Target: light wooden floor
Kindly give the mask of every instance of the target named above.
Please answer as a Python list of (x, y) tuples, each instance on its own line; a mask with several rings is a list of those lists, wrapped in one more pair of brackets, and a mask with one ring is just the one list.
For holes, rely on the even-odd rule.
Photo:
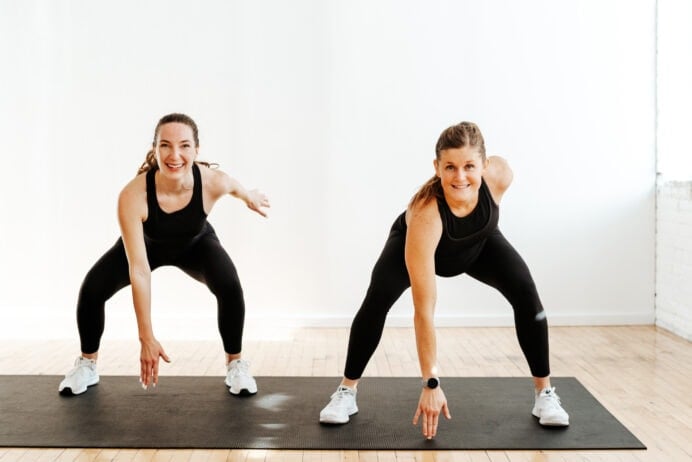
[[(691, 343), (651, 325), (622, 327), (551, 327), (551, 359), (553, 376), (575, 376), (592, 394), (649, 448), (645, 451), (291, 451), (267, 450), (133, 450), (0, 448), (0, 461), (219, 461), (248, 462), (360, 462), (567, 461), (692, 461), (692, 348)], [(245, 356), (252, 361), (253, 375), (335, 376), (335, 387), (343, 368), (348, 329), (314, 329), (263, 331), (261, 340), (246, 331)], [(512, 328), (440, 328), (438, 346), (443, 376), (528, 376), (528, 369), (518, 348)], [(15, 342), (0, 341), (0, 374), (64, 374), (70, 367), (79, 347), (76, 341)], [(162, 381), (168, 375), (224, 375), (221, 341), (179, 342), (161, 340), (173, 362), (162, 366)], [(366, 371), (366, 376), (418, 376), (413, 330), (406, 328), (387, 328), (379, 348)], [(105, 375), (138, 375), (138, 342), (104, 340), (99, 363), (100, 374)], [(563, 403), (569, 411), (569, 399), (563, 396)], [(328, 391), (319, 399), (326, 403)]]

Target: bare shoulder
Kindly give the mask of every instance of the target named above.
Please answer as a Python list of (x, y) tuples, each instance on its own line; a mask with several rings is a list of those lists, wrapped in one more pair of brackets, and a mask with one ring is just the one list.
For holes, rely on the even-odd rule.
[(483, 177), (487, 184), (496, 202), (499, 203), (502, 197), (511, 184), (513, 177), (513, 173), (506, 159), (499, 156), (490, 156), (488, 159), (488, 163), (484, 170)]
[(129, 201), (136, 200), (142, 196), (146, 197), (146, 174), (140, 174), (128, 182), (120, 192), (120, 200), (124, 200)]
[(233, 188), (233, 183), (231, 177), (223, 171), (215, 168), (211, 168), (204, 165), (199, 165), (203, 188), (212, 197), (217, 198), (222, 196), (231, 192)]
[(425, 202), (420, 202), (409, 206), (406, 212), (406, 222), (408, 227), (424, 227), (429, 229), (439, 224), (441, 228), (441, 220), (436, 199), (430, 199)]
[(406, 263), (410, 276), (414, 279), (414, 274), (418, 274), (422, 271), (427, 274), (428, 270), (434, 272), (434, 266), (430, 266), (443, 231), (442, 221), (437, 206), (437, 202), (434, 198), (425, 202), (412, 205), (407, 211), (406, 219), (407, 225), (405, 247), (405, 257)]
[(121, 219), (126, 217), (135, 218), (145, 218), (147, 208), (146, 185), (146, 174), (140, 174), (130, 181), (125, 186), (121, 191), (118, 198), (118, 212)]

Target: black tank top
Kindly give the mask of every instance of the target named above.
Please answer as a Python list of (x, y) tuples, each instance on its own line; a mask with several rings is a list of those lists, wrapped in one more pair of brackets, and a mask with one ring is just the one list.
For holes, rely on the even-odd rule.
[(489, 226), (495, 226), (497, 223), (497, 206), (494, 202), (485, 181), (482, 181), (479, 191), (478, 203), (468, 215), (464, 217), (458, 217), (454, 215), (446, 201), (443, 199), (438, 199), (438, 208), (443, 224), (443, 228), (448, 238), (453, 241), (457, 241), (472, 237), (486, 229)]
[[(443, 227), (443, 231), (435, 253), (436, 273), (442, 276), (451, 276), (457, 274), (446, 274), (445, 268), (458, 267), (467, 259), (469, 263), (475, 259), (482, 249), (486, 239), (497, 227), (499, 219), (499, 208), (495, 202), (485, 181), (482, 180), (477, 204), (473, 211), (465, 217), (458, 217), (454, 215), (444, 199), (438, 199), (438, 207)], [(453, 261), (457, 263), (453, 265), (448, 265)]]
[(146, 182), (148, 213), (147, 219), (143, 224), (144, 236), (150, 240), (158, 243), (183, 244), (193, 239), (204, 232), (208, 224), (207, 215), (204, 211), (201, 175), (198, 165), (193, 163), (192, 168), (194, 181), (192, 198), (188, 204), (181, 209), (171, 213), (167, 213), (160, 208), (156, 194), (155, 175), (157, 168), (149, 170), (146, 174)]

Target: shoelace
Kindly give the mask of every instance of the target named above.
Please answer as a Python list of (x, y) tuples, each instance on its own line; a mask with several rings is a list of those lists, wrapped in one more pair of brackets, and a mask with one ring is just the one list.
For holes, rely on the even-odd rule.
[(547, 398), (547, 399), (546, 403), (551, 407), (558, 407), (561, 405), (561, 401), (559, 396), (555, 393), (555, 387), (551, 388), (549, 393), (544, 394), (543, 397)]
[(249, 363), (246, 361), (239, 360), (231, 367), (231, 371), (230, 371), (232, 376), (245, 376), (249, 375), (248, 373), (249, 367)]
[(349, 390), (345, 389), (338, 389), (331, 397), (331, 398), (337, 406), (342, 406), (344, 403), (348, 398), (348, 396), (352, 394)]
[(83, 369), (90, 369), (92, 365), (92, 362), (79, 359), (77, 359), (73, 367), (69, 373), (68, 372), (68, 376), (71, 376), (76, 374), (79, 372), (83, 374), (85, 373)]

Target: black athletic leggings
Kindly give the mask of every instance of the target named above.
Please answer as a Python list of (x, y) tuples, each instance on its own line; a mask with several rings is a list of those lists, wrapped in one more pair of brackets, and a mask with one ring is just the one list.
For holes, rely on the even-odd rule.
[[(245, 310), (243, 293), (235, 267), (233, 263), (214, 232), (210, 230), (199, 236), (183, 247), (159, 244), (146, 240), (147, 256), (151, 270), (166, 265), (176, 266), (195, 279), (205, 284), (217, 298), (217, 306), (218, 326), (226, 353), (231, 354), (241, 353), (242, 338)], [(130, 284), (128, 263), (122, 239), (118, 239), (114, 246), (100, 258), (87, 274), (81, 286), (77, 307), (77, 320), (82, 352), (87, 354), (97, 352), (104, 329), (105, 317), (105, 302), (113, 296), (116, 292)]]
[[(475, 259), (460, 258), (457, 264), (446, 260), (443, 268), (436, 264), (436, 273), (445, 275), (466, 273), (472, 277), (499, 290), (512, 306), (514, 313), (515, 327), (520, 346), (528, 362), (533, 377), (546, 377), (550, 373), (547, 323), (541, 302), (529, 270), (522, 258), (497, 228), (488, 237), (481, 251)], [(364, 300), (352, 323), (344, 376), (353, 380), (359, 379), (380, 341), (388, 312), (393, 304), (410, 285), (404, 257), (405, 230), (393, 228), (372, 273), (371, 281)]]

